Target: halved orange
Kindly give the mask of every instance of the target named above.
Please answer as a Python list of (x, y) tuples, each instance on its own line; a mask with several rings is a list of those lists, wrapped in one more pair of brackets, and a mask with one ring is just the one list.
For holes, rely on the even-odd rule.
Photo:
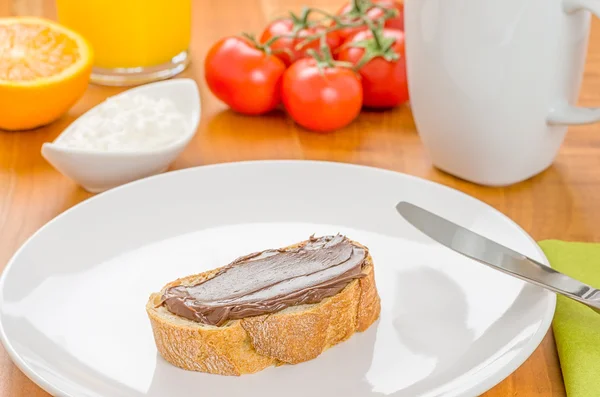
[(0, 129), (11, 130), (22, 130), (34, 128), (48, 124), (60, 117), (83, 95), (89, 82), (92, 67), (93, 57), (91, 46), (80, 34), (49, 20), (33, 17), (12, 17), (0, 19)]

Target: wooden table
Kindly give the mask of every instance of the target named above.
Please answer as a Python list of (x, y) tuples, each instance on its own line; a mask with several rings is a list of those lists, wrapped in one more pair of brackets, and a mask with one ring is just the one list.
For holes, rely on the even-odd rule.
[[(434, 169), (418, 138), (409, 108), (403, 107), (384, 113), (363, 113), (357, 121), (343, 131), (325, 135), (307, 132), (298, 128), (282, 114), (251, 118), (234, 114), (212, 96), (203, 82), (203, 58), (210, 44), (222, 36), (245, 31), (258, 33), (268, 19), (280, 15), (289, 9), (299, 9), (303, 3), (333, 10), (341, 0), (195, 0), (194, 4), (193, 63), (182, 75), (195, 78), (199, 82), (203, 103), (202, 121), (196, 137), (171, 168), (176, 169), (221, 162), (255, 159), (319, 159), (369, 165), (399, 171), (435, 181), (467, 193), (495, 207), (516, 221), (536, 239), (556, 238), (567, 240), (600, 241), (600, 210), (600, 125), (572, 128), (554, 165), (544, 173), (528, 181), (506, 188), (485, 188), (462, 181)], [(121, 89), (90, 86), (84, 98), (75, 105), (67, 115), (51, 125), (31, 132), (10, 133), (0, 132), (0, 270), (23, 242), (42, 225), (70, 207), (91, 196), (50, 167), (40, 155), (41, 144), (54, 138), (71, 122), (85, 111)], [(566, 396), (552, 335), (550, 331), (542, 344), (517, 371), (485, 395), (489, 397), (524, 396)], [(35, 397), (48, 395), (29, 380), (12, 364), (4, 350), (0, 346), (0, 397)], [(581, 99), (583, 105), (600, 105), (600, 23), (594, 21)], [(17, 15), (42, 15), (54, 18), (54, 2), (49, 0), (0, 0), (0, 16)]]

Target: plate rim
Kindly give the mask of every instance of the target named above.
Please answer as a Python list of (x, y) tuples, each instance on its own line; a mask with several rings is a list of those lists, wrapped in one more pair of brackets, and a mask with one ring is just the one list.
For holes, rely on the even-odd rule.
[[(334, 167), (362, 169), (396, 175), (419, 183), (423, 183), (456, 193), (467, 200), (475, 200), (510, 223), (530, 241), (541, 256), (543, 265), (550, 266), (548, 259), (541, 248), (531, 235), (512, 219), (490, 205), (477, 198), (452, 187), (430, 180), (406, 173), (368, 165), (321, 160), (276, 159), (278, 160), (249, 160), (224, 162), (195, 166), (171, 171), (139, 179), (116, 187), (88, 198), (76, 204), (55, 216), (40, 227), (22, 243), (9, 259), (0, 275), (0, 291), (2, 290), (9, 272), (23, 249), (35, 238), (60, 218), (80, 207), (107, 195), (119, 194), (121, 190), (126, 190), (138, 184), (153, 183), (153, 181), (171, 177), (175, 174), (193, 173), (198, 170), (228, 167), (242, 167), (246, 165), (269, 165), (286, 164)], [(481, 381), (460, 391), (458, 396), (477, 396), (489, 390), (501, 382), (517, 370), (533, 353), (541, 344), (547, 334), (552, 322), (556, 306), (556, 294), (547, 293), (548, 303), (539, 327), (530, 339), (531, 343), (526, 344), (508, 363), (496, 367), (489, 376)], [(0, 340), (14, 365), (20, 370), (33, 382), (45, 391), (55, 396), (74, 397), (78, 396), (66, 393), (33, 370), (18, 353), (7, 338), (0, 315)]]

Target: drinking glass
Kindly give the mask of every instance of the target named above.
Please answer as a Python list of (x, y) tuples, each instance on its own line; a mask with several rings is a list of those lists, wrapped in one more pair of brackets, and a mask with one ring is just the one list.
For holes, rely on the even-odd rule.
[(94, 66), (91, 79), (96, 84), (122, 86), (139, 84), (171, 77), (183, 71), (189, 63), (189, 48), (191, 32), (191, 0), (57, 0), (57, 10), (59, 22), (83, 35), (92, 45), (94, 52)]

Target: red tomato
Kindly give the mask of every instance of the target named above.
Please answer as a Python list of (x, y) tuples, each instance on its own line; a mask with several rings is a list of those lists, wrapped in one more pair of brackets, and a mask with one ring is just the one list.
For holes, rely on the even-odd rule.
[(215, 96), (238, 112), (250, 115), (259, 115), (273, 110), (280, 102), (280, 93), (282, 77), (285, 70), (285, 65), (280, 59), (258, 48), (249, 39), (238, 37), (228, 37), (220, 40), (211, 47), (205, 59), (205, 76), (208, 86)]
[[(404, 41), (404, 32), (393, 29), (384, 29), (382, 33), (384, 40), (395, 40), (388, 51), (379, 53), (375, 49), (375, 57), (361, 67), (359, 71), (363, 88), (363, 103), (365, 107), (376, 108), (389, 108), (408, 101), (409, 97), (406, 72)], [(350, 62), (356, 65), (363, 57), (366, 51), (373, 51), (377, 46), (371, 31), (363, 31), (356, 34), (339, 49), (338, 60)], [(398, 60), (385, 60), (386, 53), (389, 56), (396, 56)], [(352, 43), (362, 42), (360, 47), (353, 47)]]
[(294, 63), (284, 74), (282, 86), (282, 99), (286, 109), (292, 118), (300, 125), (311, 130), (323, 132), (330, 131), (344, 127), (353, 121), (359, 115), (362, 104), (362, 87), (358, 75), (351, 69), (333, 66), (323, 66), (321, 70), (317, 65), (317, 60), (310, 58), (305, 58)]
[[(385, 27), (393, 29), (404, 30), (404, 4), (395, 0), (372, 0), (371, 3), (386, 9), (394, 9), (398, 12), (396, 16), (386, 20)], [(359, 10), (354, 9), (352, 0), (343, 7), (338, 11), (337, 15), (341, 16), (345, 16), (348, 21), (357, 21), (362, 14), (366, 14), (371, 21), (376, 21), (383, 17), (384, 13), (380, 8), (372, 7), (367, 9)], [(360, 31), (368, 30), (366, 26), (361, 26), (354, 28), (346, 28), (338, 31), (342, 40), (347, 40), (354, 34)]]
[[(264, 44), (274, 36), (283, 35), (294, 35), (294, 37), (282, 37), (274, 41), (270, 46), (274, 54), (280, 58), (288, 66), (297, 60), (306, 57), (309, 49), (319, 50), (320, 44), (319, 39), (308, 42), (301, 48), (296, 48), (304, 41), (307, 36), (311, 36), (319, 33), (327, 29), (322, 26), (315, 26), (309, 27), (305, 24), (296, 22), (289, 18), (283, 18), (271, 22), (263, 32), (260, 38), (260, 42)], [(327, 34), (326, 42), (332, 51), (338, 47), (343, 42), (336, 31)]]

